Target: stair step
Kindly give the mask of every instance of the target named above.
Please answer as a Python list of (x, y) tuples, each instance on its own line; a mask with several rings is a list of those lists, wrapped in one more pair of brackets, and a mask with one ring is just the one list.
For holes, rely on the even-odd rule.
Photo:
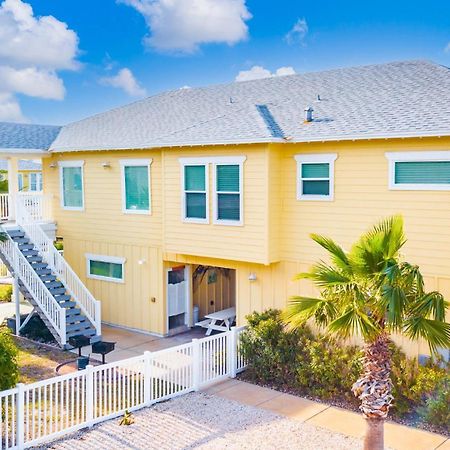
[(54, 296), (64, 295), (66, 291), (67, 290), (63, 287), (58, 287), (56, 288), (51, 288), (49, 289), (50, 293)]
[(57, 277), (54, 275), (50, 273), (51, 274), (40, 275), (38, 272), (38, 276), (39, 275), (41, 280), (45, 283), (49, 282), (53, 282), (56, 281)]
[(84, 320), (86, 321), (77, 323), (70, 324), (66, 324), (66, 331), (69, 332), (76, 330), (80, 331), (80, 334), (83, 334), (82, 330), (88, 329), (92, 329), (93, 328), (89, 321)]
[(27, 260), (31, 263), (42, 263), (43, 261), (42, 257), (38, 255), (34, 255), (36, 256), (27, 256)]
[(59, 303), (63, 302), (68, 301), (71, 299), (71, 296), (66, 294), (61, 294), (63, 295), (56, 295), (54, 296), (55, 300)]
[(23, 238), (13, 238), (13, 240), (15, 243), (22, 244), (26, 244), (30, 243), (29, 239), (27, 238), (21, 237)]
[[(89, 336), (89, 337), (97, 335), (96, 334), (96, 330), (93, 328), (89, 329), (83, 330), (82, 334), (85, 336)], [(75, 330), (73, 331), (67, 332), (67, 338), (78, 335), (81, 333), (77, 330)]]
[(76, 306), (76, 302), (72, 301), (65, 301), (63, 302), (57, 302), (61, 305), (60, 306), (66, 309), (72, 308)]
[(17, 229), (15, 230), (8, 230), (8, 233), (11, 238), (20, 238), (25, 236), (25, 235), (24, 231)]
[(23, 255), (27, 257), (30, 256), (34, 256), (39, 255), (39, 252), (33, 248), (34, 249), (21, 249)]
[(19, 244), (19, 249), (22, 251), (26, 250), (30, 250), (34, 249), (34, 245), (30, 242), (30, 243)]
[(77, 308), (72, 308), (70, 309), (66, 309), (66, 315), (67, 321), (71, 321), (72, 319), (72, 317), (76, 316), (81, 315), (81, 309)]
[(38, 275), (41, 276), (41, 280), (42, 278), (42, 276), (53, 276), (51, 270), (46, 264), (42, 264), (43, 267), (39, 268), (34, 267), (35, 270)]
[[(46, 287), (49, 289), (62, 288), (64, 287), (63, 284), (55, 279), (48, 282), (45, 282)], [(42, 280), (42, 277), (41, 278)]]

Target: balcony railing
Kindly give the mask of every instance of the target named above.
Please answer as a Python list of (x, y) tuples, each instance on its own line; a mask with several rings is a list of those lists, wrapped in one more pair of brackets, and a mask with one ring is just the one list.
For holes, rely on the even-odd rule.
[[(31, 192), (20, 192), (16, 194), (18, 199), (26, 205), (27, 210), (34, 220), (39, 221), (47, 221), (52, 220), (51, 199), (52, 199), (52, 195), (45, 195), (40, 192), (33, 193)], [(16, 219), (14, 204), (13, 201), (16, 195), (7, 193), (0, 193), (0, 222), (5, 222)]]

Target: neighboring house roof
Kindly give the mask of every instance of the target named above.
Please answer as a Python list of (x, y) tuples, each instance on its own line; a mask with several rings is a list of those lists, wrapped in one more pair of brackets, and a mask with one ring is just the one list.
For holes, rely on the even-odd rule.
[[(18, 170), (21, 171), (41, 171), (42, 169), (42, 165), (41, 163), (30, 160), (19, 160), (18, 166)], [(6, 160), (0, 160), (0, 170), (8, 170), (8, 165)]]
[(60, 131), (61, 127), (57, 126), (12, 123), (4, 122), (0, 122), (0, 150), (14, 150), (26, 152), (32, 150), (48, 150), (50, 146)]
[[(428, 61), (407, 61), (285, 76), (199, 88), (170, 91), (64, 126), (50, 148), (55, 151), (118, 149), (134, 149), (171, 146), (271, 142), (300, 142), (397, 137), (450, 135), (450, 69)], [(314, 108), (314, 121), (304, 124), (304, 109), (309, 106)]]

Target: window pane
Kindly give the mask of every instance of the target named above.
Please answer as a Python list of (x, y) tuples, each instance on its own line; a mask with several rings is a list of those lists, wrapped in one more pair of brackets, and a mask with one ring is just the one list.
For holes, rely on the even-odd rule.
[(450, 184), (450, 161), (416, 161), (412, 162), (395, 162), (395, 183), (400, 184)]
[(195, 218), (206, 219), (206, 194), (202, 193), (186, 193), (186, 218)]
[(140, 210), (149, 211), (149, 175), (148, 166), (130, 166), (124, 168), (125, 176), (126, 210)]
[(63, 167), (63, 184), (64, 206), (71, 207), (83, 207), (82, 181), (82, 167)]
[(22, 174), (18, 174), (18, 187), (19, 191), (22, 191), (23, 189), (23, 176)]
[(217, 165), (217, 191), (234, 192), (239, 192), (239, 165)]
[(302, 163), (302, 178), (329, 178), (329, 163)]
[(122, 279), (122, 275), (123, 269), (121, 264), (112, 263), (100, 261), (94, 261), (90, 260), (90, 274), (93, 275), (106, 277), (111, 278)]
[(303, 187), (302, 194), (305, 195), (322, 195), (326, 196), (329, 195), (329, 181), (303, 181)]
[(205, 191), (205, 166), (185, 166), (185, 191)]
[(217, 220), (231, 220), (240, 221), (240, 194), (218, 194), (218, 215)]

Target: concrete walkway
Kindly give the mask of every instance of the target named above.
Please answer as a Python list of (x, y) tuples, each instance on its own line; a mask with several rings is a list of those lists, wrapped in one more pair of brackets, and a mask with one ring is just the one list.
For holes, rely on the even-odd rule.
[[(363, 418), (360, 414), (288, 394), (281, 393), (271, 389), (261, 387), (234, 379), (230, 379), (212, 386), (204, 391), (243, 404), (258, 407), (292, 419), (304, 422), (352, 437), (363, 438), (365, 431), (365, 423)], [(398, 450), (450, 450), (450, 440), (441, 435), (386, 421), (385, 428), (385, 446)]]

